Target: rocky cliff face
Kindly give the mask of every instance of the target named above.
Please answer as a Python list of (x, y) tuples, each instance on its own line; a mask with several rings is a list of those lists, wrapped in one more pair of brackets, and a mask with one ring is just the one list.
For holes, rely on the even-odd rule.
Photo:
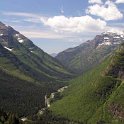
[(113, 58), (115, 59), (112, 59), (110, 66), (107, 68), (106, 73), (106, 74), (110, 76), (114, 76), (116, 78), (124, 79), (124, 42), (119, 49), (118, 47), (118, 49), (114, 55)]

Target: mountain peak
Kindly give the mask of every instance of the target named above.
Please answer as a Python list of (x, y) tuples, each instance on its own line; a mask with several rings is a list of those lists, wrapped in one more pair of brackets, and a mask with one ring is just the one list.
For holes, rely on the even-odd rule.
[(76, 47), (68, 49), (58, 54), (56, 57), (59, 61), (69, 69), (74, 72), (76, 72), (81, 73), (86, 71), (94, 66), (98, 64), (115, 49), (119, 46), (118, 45), (124, 42), (124, 36), (123, 34), (119, 34), (110, 32), (104, 32), (100, 34), (95, 36), (96, 37), (92, 40), (89, 40)]
[(102, 35), (98, 35), (94, 38), (93, 42), (94, 41), (96, 46), (109, 45), (115, 45), (120, 44), (123, 40), (124, 42), (124, 35), (122, 34), (115, 33), (111, 32), (107, 31), (109, 32), (104, 32), (100, 34)]
[(1, 22), (0, 23), (0, 39), (1, 39), (0, 43), (4, 46), (10, 48), (17, 48), (21, 42), (21, 44), (24, 44), (31, 47), (34, 46), (33, 42), (31, 41), (23, 35), (14, 29), (10, 26), (8, 26), (4, 24)]

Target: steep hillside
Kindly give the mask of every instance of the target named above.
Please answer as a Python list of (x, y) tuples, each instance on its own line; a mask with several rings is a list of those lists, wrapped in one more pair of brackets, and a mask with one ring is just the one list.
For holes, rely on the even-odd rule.
[(99, 35), (98, 35), (92, 40), (85, 42), (78, 46), (74, 48), (70, 48), (60, 53), (56, 56), (56, 60), (57, 59), (65, 66), (70, 70), (73, 72), (80, 73), (84, 72), (90, 69), (98, 64), (107, 56), (116, 48), (117, 48), (118, 44), (119, 44), (124, 41), (124, 35), (119, 35), (115, 33), (106, 32)]
[(117, 50), (113, 56), (111, 56), (107, 59), (101, 64), (97, 67), (86, 73), (82, 76), (70, 82), (70, 86), (67, 91), (64, 92), (64, 97), (60, 100), (59, 100), (52, 104), (51, 109), (52, 110), (54, 114), (67, 118), (71, 120), (74, 120), (82, 122), (85, 124), (109, 124), (107, 123), (114, 124), (123, 124), (124, 122), (124, 92), (123, 94), (124, 88), (124, 44), (122, 44), (120, 48)]
[(4, 24), (0, 22), (0, 106), (4, 108), (4, 110), (10, 112), (17, 113), (20, 115), (26, 115), (35, 113), (38, 109), (40, 107), (44, 107), (44, 98), (45, 94), (49, 93), (56, 90), (60, 87), (64, 85), (65, 85), (65, 81), (69, 79), (71, 75), (57, 60), (53, 58), (49, 55), (33, 44), (34, 43), (21, 34), (13, 29), (13, 28)]
[[(38, 111), (38, 110), (40, 107), (44, 107), (44, 97), (46, 93), (49, 93), (55, 90), (62, 85), (64, 85), (64, 82), (59, 81), (55, 82), (51, 82), (50, 78), (46, 80), (50, 81), (48, 82), (46, 82), (45, 78), (40, 76), (40, 74), (34, 70), (29, 66), (20, 61), (15, 55), (6, 49), (1, 45), (0, 46), (0, 106), (5, 110), (9, 112), (17, 113), (20, 115), (18, 116), (27, 115), (31, 115)], [(37, 78), (39, 76), (42, 78)], [(37, 81), (36, 78), (38, 79)], [(44, 83), (43, 81), (44, 79)]]
[(6, 70), (4, 70), (0, 68), (0, 107), (9, 112), (18, 113), (19, 116), (28, 115), (30, 114), (31, 115), (38, 111), (38, 107), (43, 106), (44, 104), (44, 96), (47, 89), (47, 87), (42, 86), (42, 85), (31, 82), (24, 80), (22, 80), (14, 76), (7, 73)]
[[(31, 41), (27, 38), (18, 32), (13, 29), (12, 27), (4, 25), (3, 23), (0, 23), (0, 44), (7, 50), (17, 58), (21, 63), (26, 65), (27, 66), (29, 70), (25, 72), (29, 75), (32, 76), (35, 80), (44, 81), (42, 82), (47, 81), (45, 82), (60, 80), (69, 76), (69, 73), (64, 68), (57, 60), (53, 58), (36, 46), (34, 45), (32, 41)], [(21, 71), (25, 70), (22, 65)], [(13, 61), (14, 64), (16, 64), (16, 61)], [(7, 70), (10, 71), (12, 72), (12, 70)], [(6, 69), (8, 69), (7, 67)], [(2, 67), (2, 64), (1, 65)]]

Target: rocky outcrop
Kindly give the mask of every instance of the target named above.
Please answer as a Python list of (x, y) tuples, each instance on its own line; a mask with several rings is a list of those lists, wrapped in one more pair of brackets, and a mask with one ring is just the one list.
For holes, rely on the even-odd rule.
[(57, 92), (54, 92), (49, 95), (45, 95), (45, 107), (48, 108), (49, 108), (51, 103), (56, 100), (61, 98), (61, 93), (65, 91), (63, 90), (65, 90), (69, 87), (68, 86), (64, 86), (64, 87), (58, 89)]
[(113, 56), (113, 58), (110, 65), (108, 66), (105, 73), (106, 73), (106, 75), (112, 76), (116, 78), (124, 79), (124, 44), (121, 45), (121, 46)]
[(113, 103), (110, 105), (109, 106), (109, 112), (116, 118), (118, 118), (124, 120), (124, 109), (121, 105)]

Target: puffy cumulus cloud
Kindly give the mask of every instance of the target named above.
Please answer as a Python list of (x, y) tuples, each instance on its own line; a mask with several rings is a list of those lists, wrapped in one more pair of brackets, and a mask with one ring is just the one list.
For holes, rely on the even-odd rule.
[[(5, 12), (1, 14), (14, 17), (18, 16), (23, 18), (22, 19), (23, 21), (32, 22), (31, 25), (25, 27), (21, 21), (20, 19), (17, 18), (17, 22), (19, 20), (19, 23), (16, 23), (16, 26), (15, 23), (16, 22), (10, 22), (14, 20), (12, 20), (7, 23), (9, 24), (11, 23), (11, 27), (13, 24), (13, 27), (21, 32), (21, 33), (30, 38), (34, 38), (53, 39), (57, 39), (69, 42), (82, 42), (92, 38), (96, 35), (102, 32), (106, 31), (117, 32), (121, 32), (123, 31), (123, 27), (122, 24), (116, 24), (120, 26), (112, 25), (108, 25), (107, 22), (101, 19), (96, 19), (88, 15), (84, 16), (74, 17), (67, 17), (63, 15), (50, 17), (46, 16), (39, 15), (32, 13), (11, 12), (10, 12)], [(105, 9), (106, 6), (102, 4), (103, 5), (95, 4), (101, 7), (102, 5)], [(111, 3), (107, 2), (106, 1), (106, 5)], [(33, 25), (33, 23), (39, 24), (37, 25)], [(112, 15), (116, 15), (115, 13), (113, 14), (109, 14)], [(100, 10), (97, 11), (100, 12)], [(107, 11), (106, 13), (108, 13)]]
[(100, 0), (89, 0), (89, 3), (94, 4), (94, 3), (101, 4), (102, 4), (102, 1)]
[(86, 16), (74, 17), (57, 16), (56, 16), (48, 18), (41, 18), (42, 23), (47, 26), (51, 27), (53, 29), (58, 32), (64, 32), (79, 33), (87, 31), (90, 32), (94, 32), (99, 30), (99, 31), (103, 30), (106, 26), (106, 22), (100, 19), (95, 19), (87, 15)]
[(105, 31), (110, 32), (116, 33), (119, 34), (124, 34), (123, 30), (123, 26), (121, 29), (121, 27), (117, 28), (119, 27), (115, 27), (107, 26)]
[(124, 3), (124, 0), (116, 0), (116, 3)]
[(29, 30), (25, 31), (27, 30), (21, 30), (23, 31), (20, 30), (21, 33), (30, 38), (36, 38), (39, 39), (37, 38), (50, 39), (62, 39), (67, 37), (62, 35), (61, 35), (51, 32), (35, 31), (32, 29), (33, 30)]
[(122, 14), (114, 3), (110, 1), (108, 1), (103, 5), (95, 4), (88, 7), (88, 9), (86, 11), (88, 14), (95, 15), (100, 17), (106, 20), (113, 20), (122, 19), (123, 18), (123, 14)]

